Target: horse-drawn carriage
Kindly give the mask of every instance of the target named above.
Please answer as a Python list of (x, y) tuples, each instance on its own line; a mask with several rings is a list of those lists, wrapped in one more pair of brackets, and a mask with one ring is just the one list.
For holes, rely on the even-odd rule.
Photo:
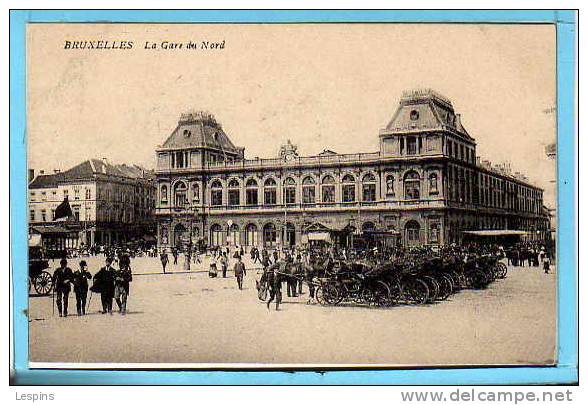
[(45, 269), (49, 269), (49, 262), (43, 256), (41, 247), (29, 247), (29, 260), (28, 264), (29, 270), (29, 292), (32, 287), (38, 295), (48, 295), (52, 292), (53, 284), (52, 275)]
[(381, 307), (390, 307), (400, 303), (421, 305), (445, 300), (453, 294), (464, 288), (483, 289), (497, 279), (506, 278), (507, 266), (500, 261), (498, 256), (492, 255), (471, 256), (466, 262), (460, 255), (419, 255), (407, 255), (383, 262), (327, 260), (323, 263), (311, 266), (301, 263), (277, 263), (265, 270), (261, 279), (257, 282), (258, 298), (264, 302), (270, 294), (270, 302), (273, 298), (272, 289), (280, 291), (282, 282), (305, 282), (309, 287), (310, 296), (322, 305), (338, 305), (343, 303)]

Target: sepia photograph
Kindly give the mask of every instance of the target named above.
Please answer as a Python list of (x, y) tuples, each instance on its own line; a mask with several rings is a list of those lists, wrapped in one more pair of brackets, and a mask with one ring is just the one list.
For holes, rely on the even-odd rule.
[(557, 364), (557, 165), (556, 28), (555, 24), (239, 23), (27, 23), (26, 28), (26, 114), (28, 253), (28, 351), (30, 368), (180, 368), (184, 369), (317, 368), (386, 368), (553, 365)]

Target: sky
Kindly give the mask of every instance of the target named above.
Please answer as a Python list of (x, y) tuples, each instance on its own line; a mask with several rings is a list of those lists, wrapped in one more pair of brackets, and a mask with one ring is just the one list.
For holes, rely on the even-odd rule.
[[(246, 157), (276, 157), (280, 145), (290, 138), (302, 155), (312, 155), (328, 149), (343, 153), (378, 151), (378, 132), (391, 120), (403, 91), (430, 87), (449, 98), (471, 136), (476, 139), (478, 155), (495, 163), (509, 161), (514, 171), (521, 171), (535, 184), (545, 189), (545, 203), (553, 207), (555, 196), (555, 162), (545, 158), (545, 145), (555, 142), (555, 28), (548, 25), (463, 24), (155, 24), (29, 24), (27, 32), (27, 83), (28, 91), (27, 134), (29, 167), (38, 170), (66, 169), (88, 158), (106, 158), (113, 163), (139, 164), (153, 169), (156, 149), (170, 135), (183, 111), (204, 109), (214, 114), (234, 143), (245, 148)], [(64, 49), (66, 41), (133, 41), (133, 49)], [(224, 43), (223, 49), (185, 49), (188, 41)], [(164, 41), (184, 44), (180, 49), (161, 49)], [(145, 43), (155, 44), (156, 49), (145, 49)]]

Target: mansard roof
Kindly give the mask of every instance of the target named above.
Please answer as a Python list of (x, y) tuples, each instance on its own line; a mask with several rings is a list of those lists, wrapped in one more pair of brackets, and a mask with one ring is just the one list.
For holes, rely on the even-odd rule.
[(191, 112), (182, 114), (176, 127), (160, 149), (208, 148), (220, 149), (226, 152), (241, 154), (241, 149), (235, 146), (224, 131), (213, 115), (205, 112)]
[(95, 174), (99, 174), (111, 176), (123, 177), (133, 179), (149, 179), (154, 177), (154, 173), (137, 165), (117, 164), (111, 164), (104, 160), (100, 159), (89, 159), (65, 171), (46, 175), (37, 175), (29, 184), (29, 189), (48, 188), (57, 187), (58, 184), (69, 181), (92, 180)]
[(393, 117), (386, 127), (384, 132), (420, 131), (418, 130), (437, 130), (447, 128), (451, 129), (468, 139), (473, 140), (461, 123), (460, 115), (455, 113), (453, 106), (450, 100), (436, 92), (427, 88), (426, 90), (416, 90), (404, 92), (397, 109)]

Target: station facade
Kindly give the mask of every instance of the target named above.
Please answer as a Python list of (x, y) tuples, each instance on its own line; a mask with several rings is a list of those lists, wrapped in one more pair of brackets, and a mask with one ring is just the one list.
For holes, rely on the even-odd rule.
[(379, 151), (366, 153), (340, 154), (327, 150), (315, 156), (299, 156), (295, 146), (289, 142), (281, 147), (279, 157), (266, 159), (244, 159), (244, 148), (235, 146), (211, 113), (198, 112), (182, 114), (174, 131), (157, 151), (156, 181), (157, 185), (156, 212), (159, 247), (175, 247), (189, 242), (200, 241), (210, 246), (231, 245), (274, 247), (295, 245), (323, 238), (341, 244), (349, 244), (353, 238), (371, 234), (390, 236), (396, 244), (406, 246), (460, 242), (466, 230), (500, 229), (525, 231), (530, 239), (540, 239), (549, 228), (543, 205), (543, 190), (532, 185), (519, 173), (512, 174), (508, 165), (495, 166), (476, 157), (476, 141), (467, 133), (450, 100), (431, 90), (419, 90), (404, 93), (390, 122), (379, 134)]

